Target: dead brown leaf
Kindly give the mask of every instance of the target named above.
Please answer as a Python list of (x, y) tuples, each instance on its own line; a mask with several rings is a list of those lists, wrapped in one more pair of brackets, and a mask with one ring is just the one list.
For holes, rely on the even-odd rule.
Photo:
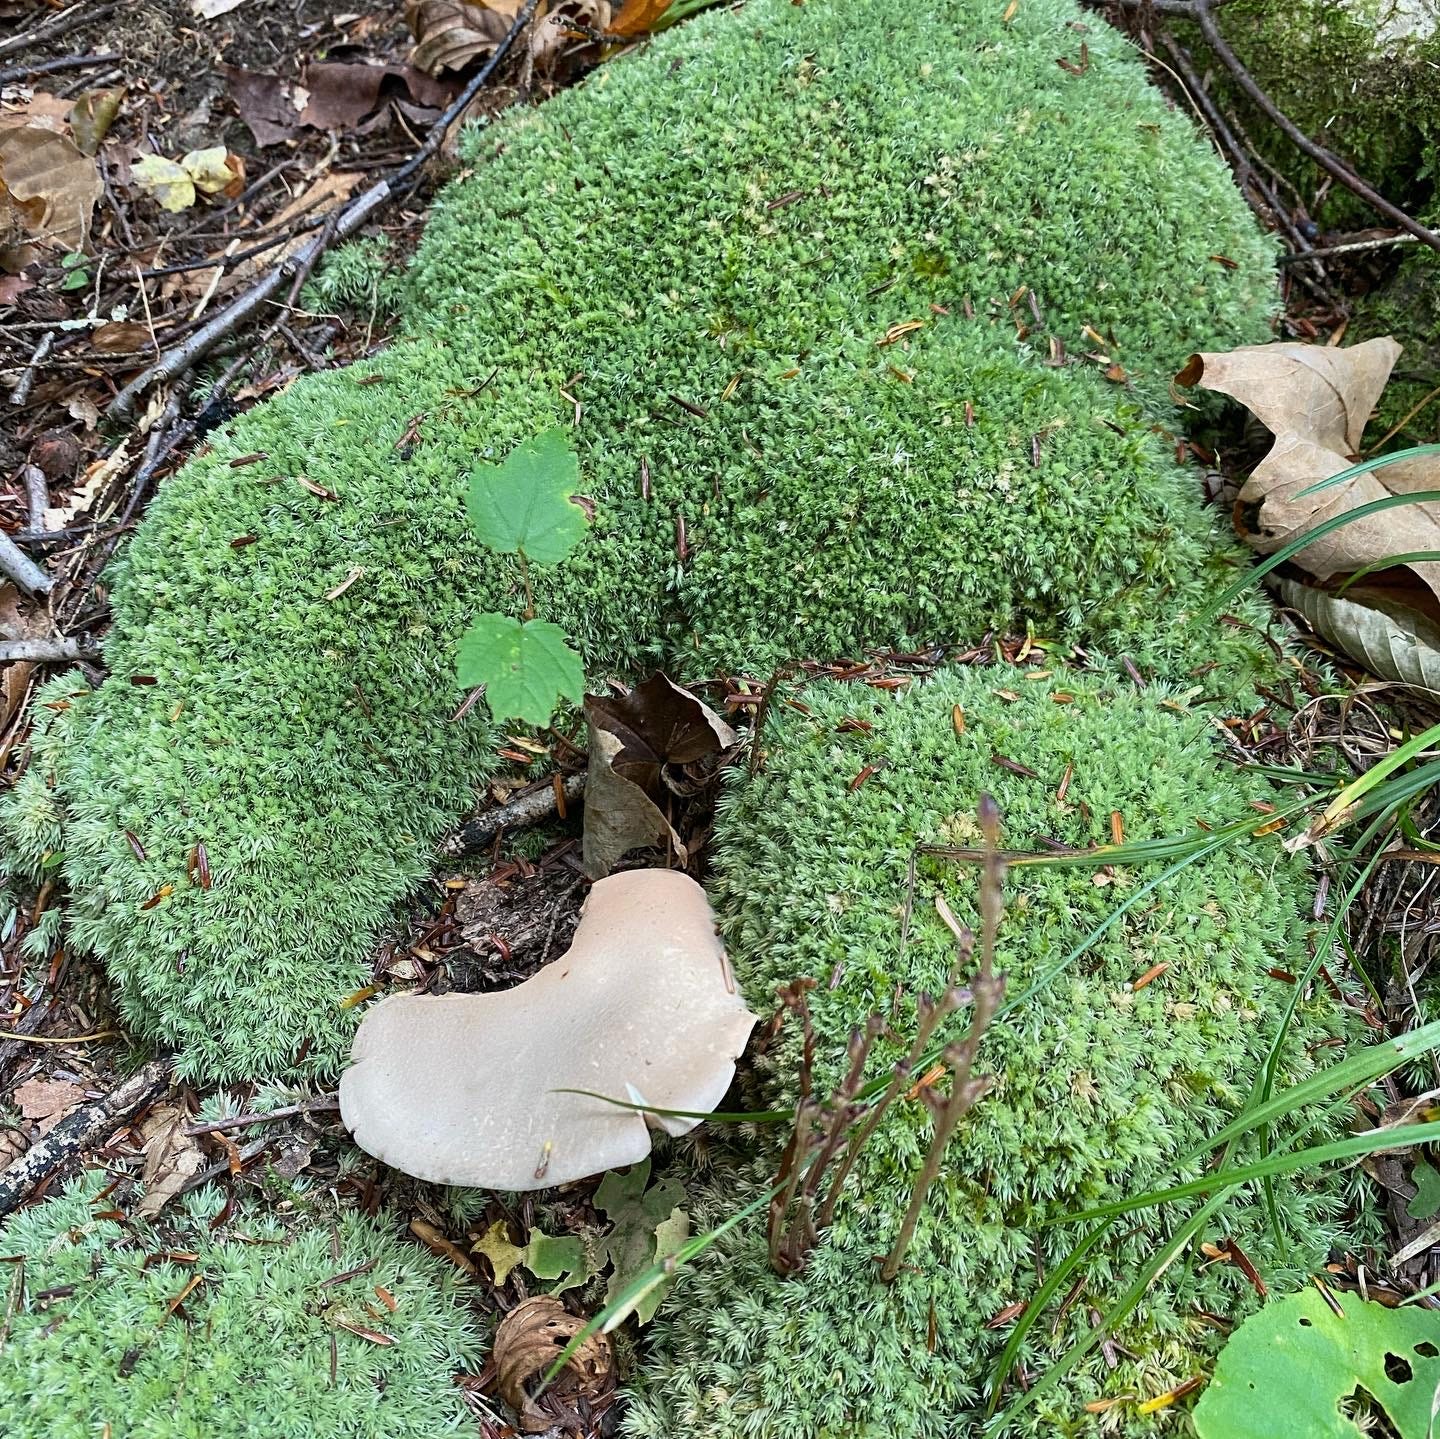
[(204, 1156), (196, 1139), (184, 1133), (191, 1117), (181, 1101), (174, 1101), (155, 1106), (141, 1126), (145, 1159), (142, 1178), (144, 1194), (132, 1214), (135, 1219), (152, 1219), (181, 1192), (185, 1185), (204, 1165)]
[(560, 0), (550, 6), (546, 15), (535, 20), (530, 30), (530, 48), (532, 60), (541, 71), (554, 71), (563, 56), (572, 50), (595, 44), (593, 36), (608, 32), (612, 10), (609, 0)]
[(583, 842), (584, 870), (593, 879), (607, 874), (619, 858), (631, 849), (669, 841), (683, 864), (688, 857), (684, 844), (666, 816), (665, 807), (674, 797), (694, 793), (708, 782), (721, 756), (738, 742), (734, 731), (695, 696), (658, 673), (622, 697), (587, 696), (585, 701), (590, 760), (587, 778)]
[[(1352, 466), (1360, 452), (1364, 428), (1402, 349), (1388, 336), (1343, 349), (1288, 342), (1243, 347), (1229, 353), (1194, 355), (1177, 382), (1227, 394), (1243, 403), (1275, 436), (1275, 443), (1241, 490), (1238, 515), (1255, 517), (1240, 531), (1249, 544), (1266, 554), (1334, 516), (1390, 495), (1440, 488), (1440, 464), (1432, 457), (1396, 462), (1314, 495), (1301, 495), (1309, 487)], [(1354, 571), (1400, 553), (1440, 549), (1440, 505), (1406, 505), (1344, 525), (1303, 549), (1294, 560), (1320, 579)], [(1420, 561), (1411, 567), (1432, 592), (1440, 597), (1440, 564)]]
[(150, 344), (150, 330), (145, 324), (131, 321), (115, 321), (97, 327), (91, 334), (91, 344), (94, 349), (105, 354), (126, 353), (143, 349)]
[(411, 62), (420, 70), (433, 77), (446, 70), (460, 70), (476, 58), (491, 54), (508, 32), (521, 8), (521, 0), (406, 0), (403, 18), (417, 41)]
[(12, 1094), (12, 1100), (25, 1118), (37, 1121), (37, 1131), (43, 1136), (86, 1099), (85, 1091), (78, 1085), (67, 1081), (34, 1078), (18, 1086)]
[[(92, 211), (103, 190), (94, 159), (81, 153), (70, 139), (34, 125), (0, 131), (0, 178), (9, 203), (0, 198), (0, 266), (14, 272), (28, 264), (37, 251), (57, 254), (82, 249), (88, 237)], [(17, 220), (23, 235), (17, 242), (13, 231)]]
[(547, 1295), (525, 1300), (506, 1316), (496, 1332), (493, 1357), (499, 1391), (516, 1414), (523, 1433), (541, 1433), (574, 1419), (577, 1402), (582, 1401), (592, 1423), (612, 1404), (616, 1386), (615, 1356), (608, 1337), (600, 1332), (588, 1336), (568, 1359), (563, 1370), (538, 1398), (532, 1398), (527, 1388), (541, 1379), (588, 1321), (566, 1311), (559, 1301)]
[(674, 0), (625, 0), (607, 28), (607, 32), (611, 35), (628, 38), (646, 33), (654, 27), (669, 9)]
[(72, 135), (78, 149), (87, 156), (94, 156), (118, 114), (127, 89), (122, 87), (92, 91), (84, 94), (76, 101), (69, 117)]
[(229, 92), (243, 122), (251, 131), (258, 146), (264, 147), (293, 138), (301, 128), (299, 117), (308, 102), (308, 95), (294, 83), (276, 75), (222, 64), (217, 69), (225, 76)]

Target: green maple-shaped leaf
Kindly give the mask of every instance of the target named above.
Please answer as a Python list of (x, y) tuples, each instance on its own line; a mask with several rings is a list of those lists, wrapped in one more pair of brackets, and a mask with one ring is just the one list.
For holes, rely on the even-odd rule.
[[(613, 1223), (613, 1229), (601, 1239), (602, 1257), (608, 1257), (614, 1268), (606, 1291), (606, 1303), (614, 1302), (634, 1280), (657, 1261), (674, 1254), (689, 1235), (689, 1216), (677, 1206), (685, 1200), (684, 1189), (676, 1179), (663, 1180), (647, 1190), (652, 1162), (647, 1158), (624, 1172), (608, 1172), (595, 1194), (594, 1205)], [(672, 1282), (668, 1276), (647, 1289), (632, 1301), (631, 1308), (641, 1323), (649, 1322)]]
[(497, 613), (480, 614), (460, 641), (457, 672), (462, 686), (484, 685), (491, 714), (497, 720), (516, 718), (538, 727), (548, 723), (560, 699), (581, 703), (585, 687), (581, 658), (568, 646), (563, 629), (552, 623), (534, 620), (525, 623)]
[(1358, 1388), (1384, 1410), (1400, 1439), (1429, 1439), (1432, 1404), (1440, 1379), (1440, 1315), (1420, 1308), (1387, 1308), (1349, 1293), (1333, 1296), (1343, 1313), (1337, 1314), (1313, 1287), (1269, 1304), (1240, 1324), (1222, 1351), (1213, 1376), (1192, 1416), (1200, 1439), (1357, 1439), (1363, 1430), (1341, 1410), (1341, 1403)]
[(499, 465), (481, 465), (472, 473), (466, 503), (479, 540), (499, 554), (523, 552), (528, 559), (542, 565), (554, 564), (565, 558), (585, 534), (586, 513), (571, 500), (579, 488), (579, 463), (564, 431), (555, 427), (517, 445)]

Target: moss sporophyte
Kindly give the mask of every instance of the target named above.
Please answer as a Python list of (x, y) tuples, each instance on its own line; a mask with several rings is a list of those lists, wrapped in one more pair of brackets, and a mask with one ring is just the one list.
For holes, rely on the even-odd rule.
[[(892, 1005), (912, 1033), (916, 994), (940, 990), (955, 950), (929, 899), (974, 922), (975, 872), (933, 853), (918, 861), (914, 932), (900, 949), (898, 911), (916, 847), (963, 848), (979, 794), (994, 792), (1012, 844), (1103, 842), (1118, 811), (1132, 840), (1239, 822), (1265, 785), (1217, 762), (1212, 718), (1276, 672), (1260, 604), (1239, 598), (1221, 626), (1185, 624), (1235, 571), (1174, 450), (1168, 380), (1190, 353), (1265, 339), (1274, 302), (1273, 249), (1188, 117), (1151, 89), (1129, 44), (1069, 1), (752, 0), (674, 26), (571, 90), (468, 135), (465, 174), (441, 193), (413, 267), (394, 284), (403, 333), (374, 360), (306, 377), (227, 426), (164, 487), (108, 577), (113, 613), (104, 686), (66, 676), (42, 693), (29, 768), (3, 807), (6, 866), (21, 878), (62, 854), (70, 942), (103, 958), (127, 1026), (200, 1081), (334, 1075), (348, 1050), (374, 941), (494, 764), (497, 721), (544, 722), (589, 679), (769, 674), (788, 661), (955, 645), (1031, 627), (1089, 664), (945, 672), (893, 694), (826, 683), (773, 710), (755, 775), (735, 775), (716, 814), (714, 903), (745, 1000), (766, 1013), (777, 985), (811, 977), (818, 1086), (839, 1081), (851, 1026)], [(1275, 956), (1308, 943), (1306, 875), (1300, 860), (1240, 844), (1208, 850), (1161, 885), (1164, 861), (1120, 867), (1103, 887), (1083, 868), (1013, 867), (996, 959), (1010, 986), (979, 1063), (996, 1081), (947, 1152), (893, 1286), (878, 1281), (929, 1138), (922, 1104), (899, 1101), (861, 1157), (822, 1241), (788, 1281), (772, 1272), (762, 1225), (730, 1228), (656, 1316), (623, 1424), (653, 1439), (949, 1439), (976, 1432), (1010, 1318), (1081, 1236), (1056, 1220), (1150, 1184), (1235, 1111), (1263, 1054)], [(1094, 1353), (1013, 1421), (1030, 1434), (1145, 1431), (1155, 1422), (1115, 1396), (1161, 1394), (1193, 1374), (1216, 1341), (1203, 1316), (1237, 1313), (1255, 1297), (1237, 1266), (1170, 1264), (1116, 1334), (1114, 1372)], [(1026, 1334), (1016, 1361), (1033, 1375), (1171, 1241), (1167, 1217), (1146, 1211), (1088, 1252), (1082, 1292)], [(1247, 1189), (1228, 1202), (1223, 1225), (1273, 1286), (1318, 1259), (1338, 1232), (1343, 1192), (1318, 1182), (1286, 1188), (1283, 1244)], [(698, 1233), (774, 1181), (770, 1140), (711, 1126), (707, 1166), (686, 1177)], [(1279, 1079), (1303, 1077), (1344, 1026), (1325, 993), (1305, 993), (1277, 1062)], [(767, 1107), (794, 1103), (787, 1040), (748, 1076)], [(390, 1382), (384, 1403), (418, 1404), (423, 1385)], [(1083, 25), (1090, 63), (1065, 68)]]

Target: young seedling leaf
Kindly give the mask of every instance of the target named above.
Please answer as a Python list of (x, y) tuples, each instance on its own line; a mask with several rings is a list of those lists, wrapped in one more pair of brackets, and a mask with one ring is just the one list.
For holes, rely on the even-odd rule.
[(581, 658), (567, 645), (564, 631), (553, 623), (535, 620), (524, 622), (498, 614), (480, 614), (460, 642), (458, 662), (459, 682), (468, 687), (484, 684), (491, 713), (497, 720), (516, 719), (538, 726), (548, 723), (560, 699), (579, 704), (584, 695), (584, 676)]
[[(677, 1253), (689, 1234), (689, 1216), (677, 1206), (685, 1201), (684, 1189), (678, 1180), (666, 1179), (648, 1188), (652, 1163), (648, 1157), (625, 1171), (608, 1172), (595, 1194), (595, 1205), (612, 1223), (613, 1229), (601, 1239), (602, 1253), (614, 1266), (606, 1294), (607, 1303), (613, 1302), (655, 1263)], [(642, 1324), (649, 1321), (663, 1299), (670, 1282), (667, 1278), (636, 1295), (633, 1309)]]
[(1353, 1439), (1363, 1431), (1338, 1405), (1358, 1388), (1382, 1407), (1401, 1439), (1426, 1439), (1430, 1432), (1432, 1403), (1440, 1382), (1440, 1315), (1420, 1308), (1390, 1309), (1348, 1293), (1331, 1296), (1343, 1311), (1337, 1315), (1320, 1291), (1311, 1288), (1266, 1306), (1236, 1329), (1219, 1358), (1214, 1376), (1192, 1416), (1199, 1439)]
[(487, 1257), (491, 1264), (495, 1285), (499, 1287), (505, 1284), (514, 1268), (524, 1263), (526, 1250), (514, 1244), (509, 1237), (509, 1227), (503, 1219), (492, 1223), (478, 1241), (473, 1244), (473, 1251)]
[(1416, 1186), (1416, 1192), (1407, 1205), (1406, 1212), (1409, 1217), (1416, 1220), (1427, 1220), (1440, 1212), (1440, 1173), (1426, 1161), (1421, 1160), (1414, 1167), (1411, 1177)]
[(481, 465), (472, 474), (466, 502), (478, 538), (493, 551), (504, 554), (522, 552), (529, 560), (542, 565), (556, 564), (566, 557), (585, 534), (586, 513), (571, 500), (579, 488), (579, 463), (564, 431), (554, 427), (516, 446), (499, 465)]

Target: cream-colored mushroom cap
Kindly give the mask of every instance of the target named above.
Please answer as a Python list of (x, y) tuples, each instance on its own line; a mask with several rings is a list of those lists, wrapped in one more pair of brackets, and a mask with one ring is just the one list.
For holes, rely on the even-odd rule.
[[(641, 869), (611, 876), (593, 885), (569, 951), (520, 985), (501, 993), (390, 997), (366, 1012), (340, 1085), (341, 1115), (361, 1148), (399, 1170), (427, 1181), (518, 1191), (545, 1188), (634, 1163), (650, 1151), (650, 1128), (644, 1113), (570, 1091), (582, 1090), (661, 1108), (708, 1112), (719, 1102), (733, 1078), (734, 1066), (756, 1021), (737, 991), (703, 888), (680, 872)], [(675, 1135), (694, 1127), (699, 1119), (652, 1119)]]

